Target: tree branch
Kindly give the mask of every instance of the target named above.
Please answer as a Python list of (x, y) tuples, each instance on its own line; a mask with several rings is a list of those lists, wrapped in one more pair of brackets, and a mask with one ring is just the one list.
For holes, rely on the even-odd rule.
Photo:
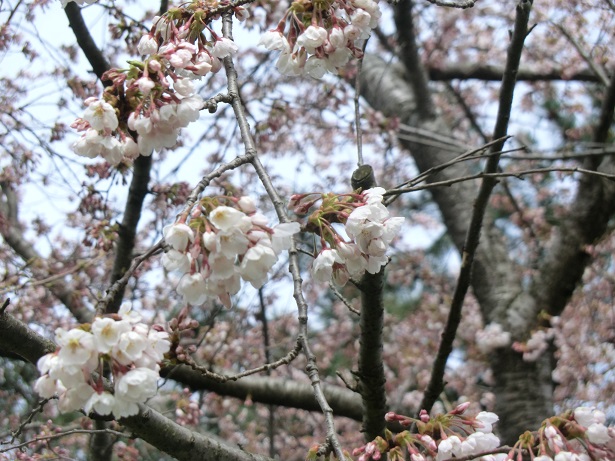
[[(461, 318), (461, 313), (464, 300), (471, 282), (471, 273), (476, 252), (480, 239), (482, 225), (489, 198), (497, 180), (491, 177), (484, 177), (474, 204), (473, 212), (468, 229), (462, 253), (462, 262), (447, 321), (433, 366), (430, 380), (419, 409), (425, 409), (428, 413), (444, 388), (444, 374), (447, 360), (453, 348), (453, 343)], [(519, 66), (523, 45), (528, 32), (528, 24), (532, 3), (527, 0), (521, 0), (517, 6), (517, 13), (514, 30), (509, 47), (505, 72), (500, 93), (498, 113), (493, 138), (499, 140), (490, 147), (492, 152), (501, 152), (506, 138), (516, 79), (516, 72)], [(486, 160), (485, 174), (491, 174), (497, 171), (500, 155), (493, 155)]]
[(432, 118), (435, 114), (435, 109), (428, 85), (428, 78), (420, 57), (416, 41), (416, 36), (412, 14), (413, 0), (401, 0), (394, 6), (396, 28), (398, 36), (398, 42), (401, 49), (401, 59), (404, 64), (414, 91), (418, 111), (423, 119)]
[[(311, 350), (308, 339), (307, 316), (307, 304), (302, 291), (302, 280), (300, 272), (296, 245), (293, 239), (289, 253), (289, 269), (292, 275), (293, 283), (293, 296), (296, 302), (298, 311), (299, 330), (298, 341), (301, 345), (302, 351), (307, 360), (306, 371), (311, 382), (314, 394), (322, 410), (325, 420), (328, 447), (332, 450), (339, 459), (344, 459), (343, 451), (335, 430), (333, 411), (328, 403), (322, 388), (322, 384), (315, 356)], [(246, 153), (259, 179), (263, 185), (273, 205), (280, 222), (289, 222), (286, 205), (279, 195), (258, 156), (256, 146), (252, 136), (245, 112), (245, 108), (240, 95), (237, 79), (237, 73), (232, 59), (229, 55), (223, 59), (225, 69), (228, 81), (228, 92), (232, 99), (231, 105), (235, 114)], [(223, 35), (232, 40), (232, 16), (226, 12), (223, 16)]]
[[(357, 285), (361, 293), (360, 331), (358, 365), (358, 382), (357, 389), (361, 396), (364, 408), (362, 429), (366, 442), (384, 435), (385, 423), (384, 417), (387, 410), (385, 387), (386, 381), (382, 356), (383, 346), (383, 338), (382, 334), (384, 318), (383, 289), (385, 269), (383, 268), (376, 274), (366, 273)], [(351, 183), (353, 190), (361, 189), (365, 190), (377, 186), (372, 166), (364, 165), (353, 172)]]
[[(120, 280), (129, 267), (133, 258), (137, 228), (141, 215), (143, 204), (148, 191), (148, 187), (152, 162), (152, 156), (139, 156), (134, 163), (134, 168), (128, 195), (123, 215), (123, 219), (119, 229), (119, 238), (116, 246), (114, 263), (111, 278), (112, 283), (116, 282)], [(122, 302), (125, 291), (125, 284), (123, 284), (120, 289), (116, 291), (113, 297), (106, 307), (106, 313), (117, 313)]]
[[(102, 81), (102, 76), (110, 67), (108, 62), (96, 44), (90, 33), (88, 28), (81, 14), (81, 9), (75, 2), (69, 2), (65, 8), (65, 13), (68, 19), (79, 46), (84, 53), (87, 59), (90, 63), (96, 76)], [(103, 82), (103, 84), (110, 84), (110, 82)]]
[[(536, 320), (537, 314), (543, 311), (553, 315), (560, 315), (581, 278), (591, 258), (584, 246), (593, 244), (603, 236), (607, 230), (609, 221), (615, 214), (615, 184), (608, 180), (585, 175), (580, 179), (576, 195), (570, 211), (557, 228), (549, 242), (548, 251), (531, 288), (531, 292), (536, 300), (533, 310), (534, 317), (530, 320), (531, 324), (521, 324), (521, 328), (529, 329)], [(602, 106), (599, 120), (594, 131), (593, 141), (597, 143), (606, 143), (613, 121), (615, 106), (615, 75), (612, 75)], [(584, 166), (609, 174), (615, 173), (615, 164), (612, 157), (608, 155), (603, 161), (601, 157), (589, 157), (584, 160)]]
[[(205, 389), (216, 393), (222, 396), (228, 396), (244, 400), (249, 397), (252, 401), (270, 405), (301, 409), (309, 411), (321, 411), (320, 406), (309, 383), (298, 382), (280, 378), (256, 376), (246, 377), (236, 381), (228, 381), (223, 383), (195, 371), (185, 365), (165, 367), (161, 371), (161, 376), (174, 380), (195, 390)], [(345, 388), (322, 383), (323, 392), (336, 416), (342, 416), (361, 422), (363, 412), (360, 396), (354, 392)]]
[[(427, 65), (427, 71), (430, 80), (435, 81), (466, 80), (473, 79), (487, 81), (501, 81), (505, 70), (501, 67), (489, 65), (465, 64), (450, 65), (446, 67), (438, 67)], [(521, 67), (518, 71), (517, 76), (517, 81), (526, 81), (530, 82), (547, 81), (575, 81), (597, 83), (602, 82), (602, 79), (589, 69), (580, 70), (569, 75), (564, 68), (553, 68), (548, 71), (537, 71), (533, 69)]]
[(443, 0), (428, 0), (428, 2), (437, 5), (437, 6), (448, 7), (463, 9), (472, 8), (475, 4), (476, 0), (459, 0), (455, 1)]

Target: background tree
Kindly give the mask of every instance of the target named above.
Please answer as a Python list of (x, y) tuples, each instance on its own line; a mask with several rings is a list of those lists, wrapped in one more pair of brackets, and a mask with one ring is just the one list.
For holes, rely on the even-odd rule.
[[(205, 110), (173, 148), (131, 158), (84, 160), (66, 148), (79, 139), (67, 126), (83, 113), (83, 102), (111, 85), (109, 70), (145, 53), (141, 41), (152, 25), (152, 5), (99, 3), (83, 9), (69, 2), (63, 13), (54, 2), (21, 2), (3, 6), (2, 48), (7, 65), (2, 74), (2, 134), (0, 223), (4, 296), (12, 296), (2, 315), (3, 421), (27, 447), (9, 455), (31, 460), (51, 449), (59, 455), (95, 459), (161, 459), (160, 451), (179, 459), (248, 459), (250, 452), (303, 460), (310, 446), (321, 443), (324, 450), (351, 449), (384, 433), (386, 411), (415, 415), (422, 408), (448, 411), (464, 400), (499, 414), (501, 440), (512, 445), (523, 431), (536, 428), (557, 409), (590, 403), (608, 409), (613, 395), (612, 222), (614, 196), (611, 129), (615, 99), (611, 50), (615, 6), (608, 1), (590, 5), (585, 2), (400, 2), (379, 5), (383, 15), (366, 46), (363, 61), (353, 60), (317, 80), (319, 65), (297, 70), (274, 49), (252, 46), (265, 31), (276, 27), (289, 7), (310, 25), (313, 2), (199, 2), (219, 37), (231, 35), (230, 12), (243, 17), (242, 5), (253, 15), (233, 28), (239, 51), (200, 81)], [(403, 235), (395, 243), (395, 254), (383, 273), (369, 274), (337, 290), (309, 278), (310, 258), (321, 248), (308, 236), (289, 254), (297, 309), (284, 308), (292, 303), (286, 264), (281, 263), (271, 281), (258, 291), (242, 288), (229, 311), (212, 298), (185, 311), (185, 300), (174, 290), (179, 280), (160, 267), (163, 229), (200, 196), (253, 194), (261, 208), (285, 220), (284, 202), (294, 193), (319, 191), (350, 192), (358, 144), (359, 162), (372, 165), (378, 185), (387, 189), (390, 212), (407, 218)], [(31, 364), (56, 347), (50, 340), (54, 329), (92, 321), (96, 312), (117, 313), (124, 300), (153, 323), (175, 320), (182, 364), (170, 362), (160, 371), (167, 384), (139, 415), (112, 422), (79, 414), (60, 416), (53, 405), (40, 406), (31, 385), (38, 375)], [(158, 12), (179, 15), (178, 5), (161, 2)], [(228, 379), (256, 367), (261, 374)], [(292, 40), (290, 15), (282, 31)], [(44, 437), (59, 430), (60, 444)], [(365, 185), (358, 169), (352, 186)], [(372, 2), (351, 2), (368, 10)], [(72, 30), (71, 39), (51, 29), (67, 31)], [(362, 41), (351, 52), (360, 57)], [(151, 445), (125, 438), (131, 434)]]

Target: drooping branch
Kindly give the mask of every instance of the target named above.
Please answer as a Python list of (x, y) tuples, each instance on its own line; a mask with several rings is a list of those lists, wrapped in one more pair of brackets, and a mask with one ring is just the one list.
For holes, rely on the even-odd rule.
[[(325, 418), (328, 449), (329, 447), (339, 459), (344, 459), (343, 451), (335, 430), (333, 411), (327, 400), (322, 387), (322, 383), (315, 356), (312, 351), (308, 340), (307, 315), (307, 303), (303, 295), (297, 248), (293, 239), (289, 253), (289, 268), (293, 281), (293, 296), (297, 305), (299, 328), (298, 342), (307, 361), (306, 371), (313, 387), (313, 391)], [(232, 100), (231, 104), (237, 120), (242, 141), (245, 148), (246, 156), (251, 158), (250, 162), (264, 187), (281, 223), (290, 222), (286, 208), (286, 205), (277, 192), (258, 155), (254, 139), (251, 133), (243, 102), (240, 95), (237, 73), (231, 56), (223, 58), (223, 61), (228, 81), (228, 92)], [(222, 28), (224, 36), (232, 40), (232, 15), (226, 12), (223, 16), (223, 24)]]
[[(491, 177), (484, 177), (474, 204), (472, 213), (463, 248), (461, 266), (449, 313), (432, 371), (430, 381), (424, 395), (420, 408), (429, 412), (444, 388), (444, 374), (447, 360), (453, 348), (453, 342), (456, 336), (457, 329), (461, 321), (461, 314), (464, 300), (471, 283), (471, 274), (477, 247), (480, 241), (480, 237), (483, 221), (489, 198), (497, 180)], [(497, 119), (493, 137), (499, 140), (490, 147), (492, 152), (500, 152), (506, 139), (516, 80), (516, 74), (520, 61), (524, 42), (528, 32), (528, 25), (532, 2), (527, 0), (521, 0), (517, 6), (517, 12), (514, 29), (508, 51), (506, 69), (501, 87)], [(497, 171), (500, 155), (492, 155), (486, 160), (485, 173), (489, 174)]]

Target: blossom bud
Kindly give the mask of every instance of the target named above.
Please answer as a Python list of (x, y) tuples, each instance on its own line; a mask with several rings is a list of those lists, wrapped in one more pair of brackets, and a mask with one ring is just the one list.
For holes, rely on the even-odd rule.
[(449, 413), (451, 414), (463, 414), (468, 407), (470, 406), (470, 402), (469, 401), (458, 405), (454, 410)]

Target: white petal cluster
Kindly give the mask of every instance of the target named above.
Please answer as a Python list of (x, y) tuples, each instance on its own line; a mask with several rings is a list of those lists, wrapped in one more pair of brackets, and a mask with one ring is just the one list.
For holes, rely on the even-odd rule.
[[(271, 51), (281, 51), (276, 66), (282, 74), (291, 76), (308, 75), (319, 80), (328, 72), (336, 74), (341, 67), (345, 66), (352, 56), (361, 57), (361, 44), (356, 41), (367, 39), (378, 23), (381, 13), (377, 0), (346, 0), (337, 2), (339, 7), (332, 6), (322, 17), (332, 17), (336, 20), (322, 21), (322, 24), (313, 23), (307, 27), (300, 23), (290, 27), (293, 32), (288, 38), (280, 28), (268, 31), (261, 38), (259, 44)], [(295, 37), (295, 28), (303, 29), (302, 33)]]
[(438, 443), (436, 461), (440, 461), (454, 457), (466, 457), (483, 452), (493, 450), (501, 445), (499, 438), (492, 433), (492, 425), (499, 420), (498, 416), (490, 412), (480, 412), (474, 419), (477, 423), (476, 432), (471, 433), (467, 437), (452, 435), (443, 439)]
[(511, 336), (510, 332), (504, 331), (502, 327), (499, 323), (491, 322), (482, 330), (477, 331), (476, 336), (476, 344), (481, 352), (488, 353), (495, 350), (495, 349), (507, 347), (511, 345)]
[(184, 223), (178, 223), (165, 227), (164, 233), (166, 242), (171, 248), (163, 255), (162, 263), (167, 271), (173, 271), (183, 274), (176, 289), (187, 303), (195, 305), (201, 304), (209, 297), (217, 297), (226, 307), (231, 307), (231, 296), (237, 293), (241, 287), (241, 280), (251, 283), (255, 288), (261, 288), (268, 279), (268, 274), (277, 261), (280, 253), (290, 248), (292, 236), (301, 230), (298, 222), (281, 223), (272, 228), (268, 226), (268, 220), (263, 215), (256, 212), (253, 199), (242, 196), (237, 202), (238, 208), (230, 206), (217, 206), (210, 211), (208, 215), (192, 218), (207, 221), (193, 227), (207, 230), (196, 237), (192, 228)]
[[(159, 375), (159, 364), (171, 347), (167, 333), (139, 322), (139, 318), (132, 314), (126, 307), (122, 307), (117, 319), (105, 317), (97, 317), (88, 328), (75, 328), (68, 331), (61, 329), (56, 330), (57, 351), (41, 357), (37, 364), (39, 370), (42, 375), (35, 383), (34, 388), (42, 397), (48, 398), (58, 394), (60, 411), (67, 412), (82, 409), (87, 413), (93, 411), (102, 415), (113, 415), (117, 418), (138, 414), (138, 405), (156, 394)], [(93, 373), (102, 371), (105, 362), (112, 371), (113, 393), (104, 390), (102, 376)]]
[(83, 118), (76, 121), (72, 126), (84, 131), (80, 139), (73, 143), (72, 148), (78, 155), (90, 158), (101, 156), (112, 165), (118, 165), (124, 157), (135, 158), (137, 151), (137, 144), (128, 136), (118, 136), (117, 129), (119, 124), (115, 108), (107, 102), (94, 98), (89, 98), (85, 101), (86, 107)]
[(604, 444), (610, 441), (611, 437), (609, 433), (608, 429), (605, 425), (606, 421), (606, 417), (605, 413), (594, 408), (586, 407), (577, 407), (573, 413), (574, 419), (582, 426), (586, 428), (585, 435), (591, 444)]
[(401, 217), (391, 217), (387, 208), (382, 204), (384, 189), (377, 187), (365, 191), (362, 195), (363, 203), (351, 212), (347, 219), (345, 226), (346, 233), (352, 240), (348, 242), (340, 241), (331, 249), (325, 247), (312, 263), (312, 272), (316, 280), (324, 281), (332, 278), (336, 284), (342, 286), (351, 278), (360, 278), (365, 272), (376, 274), (388, 261), (386, 253), (392, 241), (398, 234), (405, 219)]
[[(139, 135), (137, 141), (139, 153), (145, 156), (151, 155), (154, 150), (159, 151), (165, 148), (170, 148), (175, 146), (181, 128), (187, 127), (192, 122), (198, 120), (200, 112), (204, 105), (203, 99), (197, 94), (184, 97), (177, 102), (169, 101), (165, 104), (147, 111), (132, 112), (128, 119), (128, 127)], [(188, 86), (179, 84), (183, 91)]]

